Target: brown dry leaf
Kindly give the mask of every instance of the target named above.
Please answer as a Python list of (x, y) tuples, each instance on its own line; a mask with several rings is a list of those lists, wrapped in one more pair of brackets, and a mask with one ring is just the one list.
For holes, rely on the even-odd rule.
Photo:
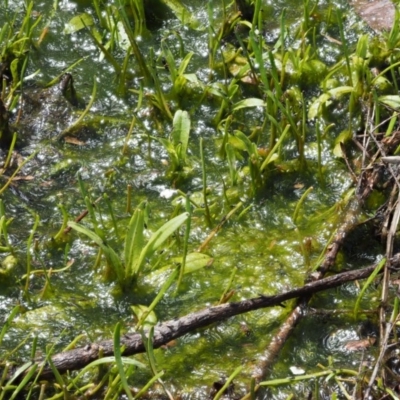
[(178, 340), (172, 340), (167, 343), (161, 346), (162, 349), (166, 350), (168, 349), (176, 346), (178, 342), (176, 341)]
[(395, 131), (393, 132), (392, 132), (391, 136), (383, 138), (380, 143), (385, 146), (384, 147), (385, 153), (390, 153), (396, 149), (400, 143), (400, 131)]
[(356, 12), (372, 29), (376, 31), (380, 31), (385, 30), (390, 31), (393, 25), (395, 17), (395, 8), (393, 3), (389, 0), (351, 0), (350, 3), (354, 8)]
[(64, 141), (67, 143), (82, 146), (86, 144), (86, 143), (77, 139), (77, 138), (69, 136), (65, 136), (67, 137), (64, 137)]
[(23, 163), (25, 160), (23, 156), (19, 153), (17, 152), (13, 152), (11, 164), (15, 164), (20, 167)]
[(251, 84), (251, 85), (255, 85), (259, 84), (259, 82), (258, 80), (252, 72), (249, 73), (241, 78), (240, 80), (244, 83)]
[(218, 304), (224, 304), (228, 302), (236, 293), (236, 290), (231, 290), (223, 296), (220, 300)]
[[(248, 62), (246, 58), (242, 56), (236, 56), (232, 62), (229, 65), (228, 69), (232, 76), (237, 77), (242, 69), (242, 68), (248, 64)], [(249, 71), (240, 77), (240, 80), (244, 83), (250, 84), (253, 85), (257, 85), (259, 82), (256, 76), (249, 70)]]
[(39, 38), (37, 42), (37, 45), (40, 45), (43, 40), (48, 34), (50, 30), (49, 26), (46, 26), (42, 31)]
[(34, 176), (30, 175), (26, 175), (28, 176), (15, 176), (13, 179), (13, 181), (30, 181), (34, 180)]
[(347, 342), (345, 346), (344, 346), (346, 350), (351, 351), (359, 351), (364, 350), (370, 347), (376, 342), (376, 338), (374, 337), (369, 337), (369, 338), (358, 340), (354, 340)]
[(54, 181), (50, 180), (51, 181), (45, 181), (40, 183), (40, 186), (43, 187), (51, 187), (49, 186), (53, 185)]
[(261, 147), (257, 148), (258, 155), (262, 157), (266, 158), (270, 152), (270, 149), (267, 147)]
[(341, 47), (342, 43), (342, 42), (330, 36), (325, 34), (320, 34), (324, 37), (330, 42), (336, 44), (340, 45)]

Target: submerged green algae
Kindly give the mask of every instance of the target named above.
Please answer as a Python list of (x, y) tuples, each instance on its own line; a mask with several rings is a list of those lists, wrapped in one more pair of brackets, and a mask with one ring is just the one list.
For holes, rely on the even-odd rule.
[[(341, 46), (327, 42), (317, 29), (315, 35), (323, 44), (315, 56), (312, 49), (304, 51), (302, 37), (287, 37), (291, 63), (287, 62), (285, 73), (276, 61), (277, 73), (284, 75), (287, 89), (282, 96), (297, 124), (305, 123), (301, 131), (306, 139), (289, 134), (273, 160), (263, 168), (273, 127), (263, 130), (265, 114), (263, 107), (241, 108), (243, 99), (259, 98), (258, 88), (232, 79), (227, 68), (216, 63), (216, 70), (209, 70), (208, 32), (184, 27), (175, 19), (164, 21), (162, 27), (138, 40), (139, 47), (158, 75), (168, 108), (177, 109), (176, 102), (189, 111), (192, 125), (187, 149), (193, 171), (179, 181), (166, 176), (172, 162), (164, 147), (152, 136), (167, 140), (172, 130), (171, 122), (163, 114), (162, 97), (157, 97), (157, 88), (146, 89), (140, 98), (141, 78), (136, 64), (130, 65), (126, 96), (117, 95), (119, 85), (115, 72), (84, 30), (67, 35), (62, 33), (66, 24), (78, 12), (94, 12), (90, 6), (64, 2), (51, 18), (50, 32), (41, 45), (41, 53), (31, 54), (27, 75), (40, 67), (39, 79), (49, 81), (74, 61), (85, 58), (73, 71), (77, 88), (87, 101), (91, 95), (94, 70), (98, 81), (98, 94), (91, 112), (100, 117), (121, 118), (122, 124), (103, 123), (93, 136), (78, 138), (80, 145), (65, 142), (42, 145), (34, 142), (20, 151), (24, 156), (41, 146), (38, 155), (23, 170), (26, 175), (32, 175), (34, 180), (19, 183), (15, 190), (4, 194), (7, 215), (15, 217), (9, 231), (18, 258), (21, 275), (25, 270), (27, 227), (32, 227), (32, 214), (38, 213), (41, 223), (36, 234), (37, 246), (33, 256), (33, 269), (61, 268), (72, 258), (76, 260), (70, 269), (50, 276), (51, 290), (42, 298), (46, 278), (34, 275), (30, 282), (28, 305), (34, 309), (55, 308), (55, 298), (84, 294), (96, 304), (90, 313), (73, 311), (67, 332), (62, 330), (68, 320), (59, 309), (60, 326), (54, 318), (54, 330), (64, 331), (60, 341), (64, 346), (84, 330), (91, 341), (112, 336), (112, 326), (120, 319), (128, 332), (132, 327), (131, 304), (150, 304), (167, 278), (167, 273), (156, 279), (146, 273), (129, 294), (120, 294), (107, 279), (108, 270), (104, 261), (97, 262), (98, 248), (84, 237), (72, 233), (62, 241), (52, 241), (63, 220), (56, 204), (62, 203), (72, 220), (86, 208), (78, 182), (79, 174), (93, 202), (105, 194), (110, 198), (118, 229), (117, 234), (106, 202), (100, 201), (95, 208), (107, 237), (103, 238), (120, 252), (130, 214), (127, 210), (127, 184), (133, 188), (131, 202), (133, 208), (146, 198), (149, 207), (146, 235), (156, 231), (183, 204), (176, 187), (192, 197), (193, 206), (192, 225), (189, 238), (189, 251), (195, 251), (211, 231), (205, 220), (205, 203), (198, 138), (203, 137), (206, 161), (207, 201), (214, 226), (241, 200), (244, 204), (203, 251), (215, 260), (213, 264), (185, 277), (178, 293), (169, 290), (155, 310), (160, 321), (178, 317), (218, 302), (229, 282), (233, 268), (238, 268), (232, 286), (235, 291), (232, 301), (278, 292), (302, 285), (339, 221), (338, 216), (342, 211), (340, 200), (350, 185), (345, 166), (332, 155), (333, 138), (348, 125), (347, 99), (340, 99), (326, 112), (336, 123), (335, 129), (324, 134), (320, 166), (315, 122), (304, 120), (303, 106), (311, 103), (327, 87), (322, 82), (328, 70), (341, 57)], [(278, 307), (241, 316), (180, 339), (175, 347), (157, 353), (159, 368), (166, 370), (165, 380), (187, 391), (217, 381), (220, 375), (228, 375), (240, 364), (245, 363), (245, 372), (240, 379), (243, 392), (257, 357), (291, 307), (288, 303), (285, 308)], [(189, 51), (194, 53), (188, 64), (185, 89), (179, 98), (171, 96), (170, 66), (165, 64), (160, 41), (167, 42), (178, 65)], [(271, 44), (276, 43), (280, 34), (278, 20), (283, 8), (290, 6), (286, 21), (301, 32), (302, 14), (297, 3), (280, 2), (266, 18), (264, 32)], [(283, 360), (286, 366), (300, 361), (290, 356), (303, 350), (302, 362), (312, 369), (330, 351), (315, 355), (322, 346), (321, 337), (310, 336), (309, 344), (294, 343)], [(172, 258), (182, 254), (183, 233), (167, 242), (163, 252), (157, 253), (147, 266), (147, 271), (170, 264)], [(338, 37), (335, 21), (323, 21), (332, 6), (327, 2), (320, 5), (311, 26)], [(351, 263), (344, 257), (341, 265), (373, 261), (379, 252), (375, 249), (359, 250)], [(12, 337), (2, 343), (11, 348), (22, 339), (26, 326), (19, 332), (17, 320)], [(305, 200), (298, 221), (293, 219), (296, 207), (303, 193), (311, 186), (315, 188)], [(191, 6), (201, 21), (206, 21), (206, 8), (200, 3)], [(3, 296), (3, 316), (10, 312), (10, 304), (19, 297)], [(230, 169), (222, 153), (231, 151), (220, 143), (230, 144), (234, 151)], [(235, 131), (254, 136), (253, 147), (247, 145)], [(124, 58), (122, 50), (115, 47), (116, 56), (121, 65)], [(129, 121), (135, 115), (133, 133), (128, 137)], [(357, 34), (349, 31), (349, 47)], [(41, 343), (56, 341), (57, 337), (46, 337)], [(304, 242), (311, 243), (308, 253), (304, 253)], [(276, 110), (276, 119), (286, 119)], [(214, 126), (230, 116), (223, 126)], [(265, 64), (273, 69), (270, 59)], [(222, 136), (228, 123), (226, 138)], [(152, 46), (155, 53), (146, 53)]]

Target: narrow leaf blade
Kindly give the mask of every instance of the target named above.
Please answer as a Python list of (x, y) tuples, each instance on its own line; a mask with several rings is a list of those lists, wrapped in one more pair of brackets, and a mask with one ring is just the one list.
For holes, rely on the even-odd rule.
[(142, 268), (146, 258), (151, 256), (173, 233), (177, 229), (184, 223), (189, 216), (189, 213), (185, 212), (172, 219), (166, 223), (161, 227), (152, 235), (144, 249), (142, 251), (139, 259), (137, 263), (135, 264), (134, 273), (138, 274)]
[(124, 277), (124, 270), (121, 262), (118, 256), (111, 247), (110, 247), (95, 233), (91, 231), (87, 228), (81, 225), (71, 221), (69, 221), (67, 225), (78, 232), (83, 234), (93, 241), (100, 247), (104, 254), (108, 262), (112, 267), (116, 273), (119, 281), (123, 281)]
[(127, 235), (125, 241), (125, 246), (124, 257), (125, 267), (128, 275), (131, 276), (135, 261), (139, 258), (141, 252), (144, 246), (144, 236), (143, 234), (145, 222), (145, 212), (146, 202), (141, 202), (135, 211), (129, 223)]
[(187, 147), (188, 145), (191, 123), (189, 115), (187, 111), (177, 110), (174, 116), (173, 125), (172, 139), (175, 149), (181, 143), (181, 152), (182, 158), (186, 158)]

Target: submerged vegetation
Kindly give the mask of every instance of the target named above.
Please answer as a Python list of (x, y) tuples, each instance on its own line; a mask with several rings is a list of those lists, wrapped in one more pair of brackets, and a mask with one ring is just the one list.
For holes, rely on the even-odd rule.
[[(358, 19), (346, 1), (283, 1), (273, 5), (261, 0), (189, 2), (158, 0), (34, 2), (4, 0), (0, 12), (0, 141), (2, 161), (0, 195), (0, 315), (4, 322), (0, 332), (1, 368), (0, 399), (30, 399), (203, 398), (397, 398), (399, 374), (397, 369), (398, 301), (394, 274), (399, 266), (397, 229), (399, 214), (398, 188), (400, 24), (398, 12), (390, 32), (373, 32)], [(258, 305), (271, 296), (308, 284), (309, 292), (290, 296), (266, 309)], [(339, 289), (324, 278), (329, 274), (341, 279)], [(359, 282), (353, 272), (361, 270), (369, 278)], [(328, 286), (313, 290), (315, 281)]]

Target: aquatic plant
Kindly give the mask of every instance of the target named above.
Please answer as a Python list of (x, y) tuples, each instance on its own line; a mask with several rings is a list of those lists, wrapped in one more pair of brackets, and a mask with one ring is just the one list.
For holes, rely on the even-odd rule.
[(167, 222), (158, 229), (146, 242), (144, 234), (145, 226), (146, 202), (142, 202), (137, 207), (126, 229), (126, 235), (124, 245), (124, 256), (122, 261), (115, 250), (108, 245), (104, 237), (104, 231), (95, 225), (94, 231), (91, 230), (80, 224), (70, 221), (67, 225), (78, 232), (83, 234), (95, 242), (101, 249), (106, 259), (108, 264), (115, 274), (119, 285), (125, 290), (132, 290), (135, 281), (143, 271), (147, 259), (153, 255), (176, 230), (185, 222), (189, 215), (185, 212)]
[(163, 55), (165, 59), (166, 65), (170, 75), (170, 79), (173, 85), (171, 96), (174, 100), (175, 98), (181, 108), (183, 105), (183, 100), (187, 91), (187, 87), (189, 83), (196, 85), (196, 87), (201, 87), (201, 85), (197, 78), (195, 74), (187, 74), (186, 70), (194, 53), (190, 52), (184, 56), (178, 68), (176, 65), (176, 61), (170, 49), (164, 40), (162, 43), (162, 47)]
[(1, 48), (0, 57), (0, 62), (2, 63), (2, 67), (0, 75), (1, 81), (6, 82), (2, 79), (7, 75), (11, 82), (11, 85), (14, 91), (17, 86), (21, 85), (27, 65), (28, 57), (28, 51), (33, 40), (33, 36), (37, 27), (41, 21), (41, 16), (38, 16), (35, 21), (32, 16), (34, 4), (33, 0), (26, 3), (26, 12), (18, 30), (18, 24), (14, 24), (18, 16), (17, 13), (6, 22), (2, 27), (0, 33), (0, 44)]
[(33, 42), (33, 37), (41, 21), (41, 15), (35, 19), (32, 17), (34, 4), (32, 0), (26, 3), (26, 13), (21, 23), (17, 25), (18, 12), (12, 16), (8, 15), (7, 21), (3, 25), (0, 31), (0, 80), (1, 84), (0, 105), (0, 144), (3, 148), (7, 148), (13, 141), (13, 131), (9, 119), (10, 117), (9, 112), (15, 109), (20, 95), (16, 91), (22, 89), (29, 58), (29, 51), (30, 47)]
[[(94, 0), (94, 12), (72, 17), (78, 28), (72, 35), (89, 36), (97, 48), (89, 53), (107, 78), (99, 74), (99, 96), (91, 100), (98, 109), (124, 109), (123, 129), (102, 130), (78, 151), (63, 143), (51, 143), (49, 150), (64, 155), (66, 163), (74, 158), (95, 160), (96, 167), (81, 163), (79, 173), (64, 170), (55, 180), (50, 173), (36, 176), (41, 196), (49, 205), (60, 204), (61, 219), (45, 212), (40, 201), (12, 200), (27, 188), (13, 181), (21, 166), (9, 168), (13, 144), (5, 162), (4, 180), (0, 191), (14, 218), (34, 210), (35, 222), (28, 241), (18, 232), (10, 232), (8, 213), (0, 208), (0, 250), (21, 253), (27, 267), (21, 281), (25, 284), (25, 300), (38, 286), (33, 263), (39, 263), (45, 282), (38, 299), (53, 302), (48, 293), (52, 265), (61, 261), (50, 254), (56, 247), (66, 266), (70, 245), (63, 247), (68, 225), (99, 249), (97, 256), (86, 256), (98, 266), (105, 258), (110, 275), (125, 292), (111, 312), (124, 320), (102, 330), (100, 336), (113, 331), (114, 357), (99, 357), (75, 376), (59, 373), (51, 358), (55, 351), (53, 342), (44, 352), (44, 364), (30, 369), (28, 362), (15, 372), (8, 364), (27, 343), (32, 345), (31, 360), (37, 356), (38, 339), (20, 338), (10, 351), (7, 346), (22, 308), (10, 306), (0, 337), (6, 350), (1, 361), (7, 361), (1, 378), (2, 398), (38, 395), (115, 398), (119, 396), (140, 397), (154, 384), (169, 397), (171, 374), (178, 375), (176, 363), (193, 370), (198, 357), (174, 360), (172, 372), (163, 367), (172, 365), (172, 351), (165, 356), (153, 348), (153, 326), (157, 322), (198, 305), (200, 301), (226, 303), (234, 296), (245, 296), (247, 291), (269, 291), (271, 287), (303, 280), (309, 266), (317, 273), (326, 254), (348, 235), (346, 230), (335, 236), (332, 232), (348, 205), (337, 201), (349, 184), (346, 169), (368, 174), (367, 164), (378, 148), (367, 144), (384, 136), (388, 141), (396, 137), (399, 103), (398, 93), (397, 28), (393, 28), (390, 39), (373, 39), (369, 34), (357, 35), (358, 43), (348, 41), (345, 11), (336, 12), (336, 3), (302, 1), (300, 17), (293, 23), (293, 14), (283, 10), (273, 23), (274, 31), (269, 33), (269, 5), (258, 0), (203, 6), (201, 18), (208, 16), (208, 31), (190, 31), (198, 28), (191, 7), (180, 7), (178, 1), (165, 2), (177, 17), (171, 28), (157, 30), (150, 40), (152, 26), (142, 19), (146, 12), (143, 1), (104, 5)], [(222, 356), (229, 378), (215, 390), (218, 399), (233, 380), (244, 382), (249, 371), (233, 364), (240, 358), (249, 354), (248, 343), (265, 341), (264, 326), (271, 326), (267, 311), (254, 322), (254, 335), (232, 321), (194, 337), (187, 351), (182, 344), (174, 353), (207, 356), (215, 364), (215, 354)], [(351, 385), (358, 390), (364, 383), (353, 379), (354, 370), (337, 369), (329, 360), (322, 374), (310, 372), (303, 375), (305, 390), (315, 389), (323, 379), (328, 392), (340, 391), (349, 398)], [(123, 356), (126, 331), (131, 330), (131, 309), (136, 316), (135, 329), (143, 332), (147, 372), (138, 361)], [(248, 398), (255, 397), (257, 387), (276, 387), (281, 398), (287, 383), (293, 393), (301, 377), (282, 380), (253, 379)], [(357, 296), (349, 293), (343, 314), (354, 311), (359, 316), (366, 308), (363, 298), (373, 287), (371, 278)], [(365, 135), (363, 163), (352, 159), (353, 147), (343, 164), (347, 144), (357, 143), (363, 124), (376, 127)], [(149, 219), (147, 197), (153, 209), (162, 208), (171, 220), (151, 234), (156, 218)], [(340, 39), (328, 58), (317, 48), (329, 33)], [(197, 281), (186, 280), (187, 274), (210, 264), (213, 255), (217, 257), (216, 268), (208, 268)], [(89, 285), (76, 279), (68, 296), (68, 303)], [(76, 211), (88, 214), (88, 222), (67, 222)], [(72, 276), (84, 280), (87, 267), (61, 276), (69, 281)], [(45, 364), (52, 370), (53, 383), (38, 377)], [(217, 339), (218, 352), (207, 355), (202, 346)], [(49, 233), (58, 230), (50, 250), (41, 248)], [(319, 354), (310, 351), (308, 369), (316, 368)], [(382, 301), (388, 307), (394, 306), (390, 322), (395, 327), (398, 304)], [(225, 357), (226, 341), (235, 345), (235, 357)], [(156, 156), (168, 154), (168, 168), (159, 167)], [(79, 258), (81, 253), (73, 236), (67, 239), (74, 244), (70, 253)], [(80, 180), (82, 202), (76, 201), (75, 179)], [(52, 279), (51, 284), (57, 298), (64, 288)], [(86, 189), (78, 175), (85, 172), (92, 188)], [(208, 57), (199, 53), (194, 40), (201, 40)], [(49, 170), (40, 153), (38, 169)], [(284, 317), (276, 308), (274, 327)], [(173, 201), (160, 196), (164, 190), (172, 193)], [(12, 86), (3, 85), (3, 100)], [(190, 252), (192, 246), (209, 253)], [(56, 186), (54, 193), (44, 187), (48, 184)], [(246, 335), (245, 347), (236, 341)], [(305, 205), (314, 215), (302, 212)], [(355, 243), (352, 253), (364, 243)], [(178, 247), (180, 255), (169, 255)], [(68, 341), (72, 348), (78, 337)], [(93, 200), (91, 192), (101, 191)], [(376, 257), (368, 248), (368, 258)], [(188, 89), (196, 87), (195, 97)], [(63, 335), (52, 342), (64, 341)], [(127, 188), (127, 198), (120, 195)], [(364, 120), (366, 110), (371, 119)], [(345, 249), (341, 258), (349, 256)]]
[(192, 169), (188, 157), (188, 147), (191, 123), (189, 115), (187, 111), (177, 110), (174, 115), (172, 131), (169, 138), (153, 138), (160, 142), (168, 153), (170, 162), (167, 177), (177, 186), (189, 175)]

